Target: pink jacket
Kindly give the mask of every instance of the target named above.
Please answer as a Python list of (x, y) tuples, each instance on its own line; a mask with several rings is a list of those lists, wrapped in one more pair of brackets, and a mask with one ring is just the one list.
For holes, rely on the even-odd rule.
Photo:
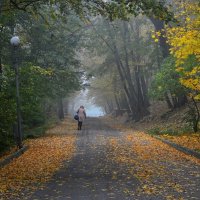
[(79, 108), (77, 112), (77, 113), (79, 117), (79, 121), (82, 122), (83, 122), (86, 117), (86, 114), (85, 109), (81, 108)]

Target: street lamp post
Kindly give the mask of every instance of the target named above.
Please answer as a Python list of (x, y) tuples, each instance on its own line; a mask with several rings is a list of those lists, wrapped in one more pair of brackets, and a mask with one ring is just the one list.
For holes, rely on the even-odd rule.
[(17, 60), (17, 55), (16, 57), (17, 50), (20, 44), (20, 40), (18, 36), (13, 36), (10, 41), (10, 42), (13, 47), (13, 52), (14, 54), (13, 63), (15, 71), (16, 88), (16, 94), (17, 112), (17, 126), (16, 137), (16, 141), (18, 148), (22, 148), (23, 147), (22, 140), (22, 135), (21, 120), (21, 116), (20, 101), (19, 84), (19, 70)]

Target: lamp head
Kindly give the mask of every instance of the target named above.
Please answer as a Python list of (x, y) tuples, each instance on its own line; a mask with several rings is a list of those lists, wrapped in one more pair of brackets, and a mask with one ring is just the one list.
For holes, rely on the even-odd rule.
[(18, 36), (13, 36), (10, 41), (11, 45), (15, 47), (19, 46), (20, 42), (20, 40)]

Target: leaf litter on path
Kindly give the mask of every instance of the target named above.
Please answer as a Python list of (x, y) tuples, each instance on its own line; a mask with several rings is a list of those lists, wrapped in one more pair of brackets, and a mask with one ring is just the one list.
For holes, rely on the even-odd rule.
[(126, 130), (122, 138), (111, 138), (109, 146), (110, 150), (109, 157), (112, 161), (120, 165), (126, 166), (125, 170), (128, 172), (129, 176), (135, 177), (139, 180), (141, 184), (137, 191), (139, 196), (143, 194), (154, 196), (161, 196), (165, 199), (169, 200), (174, 199), (186, 199), (197, 198), (199, 191), (198, 192), (199, 178), (200, 162), (198, 159), (194, 158), (174, 149), (150, 136), (141, 132), (135, 132)]
[[(68, 134), (66, 123), (70, 127), (70, 122), (65, 121), (53, 128), (53, 134), (49, 133), (45, 136), (37, 139), (29, 140), (25, 142), (29, 147), (29, 149), (17, 159), (15, 159), (9, 164), (0, 169), (0, 199), (10, 199), (19, 198), (20, 199), (25, 191), (25, 189), (31, 192), (38, 188), (39, 186), (42, 188), (43, 183), (51, 179), (52, 175), (61, 167), (64, 160), (70, 160), (75, 152), (75, 144), (76, 136), (73, 134)], [(71, 122), (71, 125), (75, 123)], [(59, 133), (62, 132), (62, 134)]]

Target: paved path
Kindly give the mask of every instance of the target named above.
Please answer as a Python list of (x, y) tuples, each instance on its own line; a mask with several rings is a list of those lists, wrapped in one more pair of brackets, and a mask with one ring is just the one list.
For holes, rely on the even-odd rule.
[[(124, 200), (129, 199), (138, 200), (161, 200), (167, 198), (157, 195), (137, 195), (137, 189), (140, 184), (138, 180), (133, 175), (131, 178), (127, 179), (128, 174), (126, 174), (125, 166), (112, 163), (111, 159), (108, 159), (108, 142), (109, 138), (118, 138), (123, 135), (119, 132), (112, 129), (106, 125), (97, 118), (88, 118), (83, 126), (83, 130), (77, 132), (77, 149), (76, 153), (71, 161), (65, 163), (63, 168), (58, 171), (50, 182), (46, 184), (45, 190), (36, 191), (30, 198), (30, 200), (40, 199), (57, 200), (65, 200), (69, 199), (76, 200), (105, 200), (109, 199)], [(118, 177), (114, 177), (116, 171), (118, 172)], [(132, 191), (130, 195), (128, 191)]]
[(137, 188), (138, 181), (135, 179), (128, 182), (124, 182), (123, 179), (124, 174), (122, 174), (120, 181), (113, 179), (113, 171), (119, 171), (118, 166), (115, 165), (107, 160), (107, 143), (109, 137), (119, 137), (120, 133), (117, 131), (113, 130), (104, 124), (100, 120), (93, 118), (88, 118), (85, 122), (84, 126), (82, 131), (77, 131), (77, 149), (76, 153), (74, 157), (70, 163), (66, 163), (66, 167), (62, 168), (54, 177), (52, 181), (47, 184), (46, 190), (41, 190), (36, 192), (30, 199), (57, 199), (62, 200), (66, 199), (81, 200), (92, 200), (117, 199), (121, 200), (124, 199), (128, 199), (123, 190), (123, 189), (130, 186), (133, 190)]

